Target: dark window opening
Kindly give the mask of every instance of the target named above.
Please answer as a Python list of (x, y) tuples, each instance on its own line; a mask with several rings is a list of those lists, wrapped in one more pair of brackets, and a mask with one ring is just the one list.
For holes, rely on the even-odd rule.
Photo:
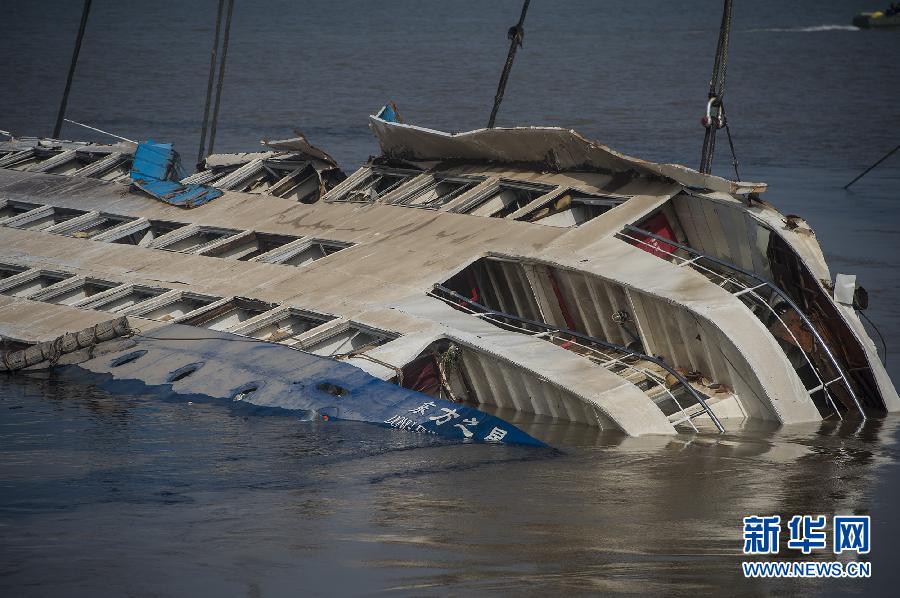
[(0, 280), (11, 277), (26, 271), (28, 268), (24, 266), (13, 265), (9, 264), (0, 264)]
[(25, 213), (42, 206), (40, 204), (36, 204), (11, 200), (0, 200), (0, 220), (17, 216)]
[(43, 292), (39, 297), (34, 297), (48, 303), (67, 305), (72, 305), (94, 295), (107, 291), (120, 285), (120, 283), (91, 278), (89, 278), (77, 284), (61, 290), (45, 297)]
[(199, 229), (185, 237), (169, 241), (157, 246), (157, 248), (186, 253), (191, 253), (199, 251), (204, 247), (221, 240), (235, 235), (241, 232), (238, 230), (213, 228), (214, 227), (200, 227)]
[(108, 295), (100, 297), (95, 301), (91, 301), (80, 306), (82, 307), (117, 313), (127, 310), (140, 303), (154, 298), (170, 290), (166, 288), (147, 287), (136, 285), (130, 285), (120, 291), (113, 291)]
[(274, 308), (275, 304), (248, 298), (235, 298), (227, 302), (206, 310), (181, 322), (183, 324), (216, 330), (223, 331)]
[(481, 178), (477, 180), (471, 179), (446, 177), (437, 179), (420, 189), (393, 202), (391, 204), (428, 209), (437, 209), (456, 199), (472, 189), (482, 182)]
[(506, 181), (501, 181), (460, 206), (452, 210), (454, 212), (481, 216), (503, 218), (521, 209), (538, 198), (554, 190), (554, 186)]
[(23, 221), (18, 221), (12, 225), (18, 228), (30, 230), (44, 230), (51, 227), (88, 213), (86, 211), (67, 208), (55, 207), (50, 207), (49, 209), (42, 211), (34, 217)]
[(570, 190), (550, 200), (524, 215), (520, 216), (517, 220), (537, 223), (550, 226), (566, 227), (579, 225), (592, 219), (627, 201), (628, 197), (624, 196), (606, 196), (589, 194), (574, 190)]
[(145, 246), (154, 240), (166, 234), (187, 226), (187, 224), (183, 223), (156, 220), (152, 220), (132, 231), (123, 231), (122, 236), (119, 236), (114, 239), (109, 239), (110, 242), (125, 244)]
[(377, 168), (373, 168), (353, 187), (330, 200), (338, 201), (370, 203), (382, 196), (393, 191), (420, 173), (416, 171), (388, 170)]
[(2, 294), (19, 297), (24, 297), (35, 293), (43, 289), (67, 279), (73, 274), (57, 272), (48, 272), (42, 271), (35, 276), (28, 276), (27, 280), (21, 281), (1, 291)]
[(224, 243), (204, 253), (204, 255), (217, 257), (237, 259), (243, 261), (249, 260), (295, 241), (300, 237), (254, 232), (249, 235), (236, 237), (233, 241)]

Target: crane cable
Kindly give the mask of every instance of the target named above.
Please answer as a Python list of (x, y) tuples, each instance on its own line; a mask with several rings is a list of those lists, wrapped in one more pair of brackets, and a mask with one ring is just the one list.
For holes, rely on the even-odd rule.
[(220, 37), (222, 16), (224, 0), (218, 0), (218, 6), (214, 42), (211, 52), (210, 64), (205, 104), (200, 143), (197, 161), (197, 168), (200, 169), (205, 159), (205, 148), (207, 137), (208, 125), (217, 60), (218, 48), (220, 44)]
[(719, 37), (710, 81), (706, 113), (701, 122), (705, 128), (705, 133), (699, 170), (701, 173), (710, 174), (715, 150), (716, 134), (718, 129), (725, 128), (732, 155), (732, 160), (737, 180), (741, 180), (738, 171), (738, 162), (725, 112), (724, 100), (729, 46), (732, 21), (732, 0), (724, 0), (724, 5)]
[(222, 89), (224, 78), (227, 55), (234, 4), (234, 0), (229, 0), (226, 16), (221, 58), (219, 65), (218, 78), (212, 120), (210, 127), (210, 131), (208, 153), (213, 153), (217, 127)]
[(488, 128), (494, 128), (495, 120), (505, 93), (505, 89), (515, 56), (518, 47), (522, 47), (524, 38), (524, 23), (530, 0), (524, 0), (524, 2), (518, 23), (509, 29), (507, 35), (511, 42), (507, 58), (502, 72), (488, 124)]

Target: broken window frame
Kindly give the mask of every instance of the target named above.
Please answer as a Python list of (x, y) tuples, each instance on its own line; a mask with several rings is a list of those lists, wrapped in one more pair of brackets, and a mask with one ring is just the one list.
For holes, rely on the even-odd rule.
[(15, 213), (4, 216), (0, 215), (0, 225), (6, 226), (7, 221), (18, 218), (37, 209), (45, 207), (45, 205), (41, 204), (4, 198), (0, 198), (0, 212), (9, 209), (19, 210)]
[[(22, 230), (41, 231), (46, 231), (51, 228), (74, 219), (84, 216), (91, 212), (63, 206), (43, 205), (27, 212), (14, 216), (3, 221), (3, 225), (8, 227), (15, 228)], [(53, 220), (50, 224), (45, 224), (48, 218)], [(42, 225), (38, 227), (34, 225), (38, 223)], [(66, 216), (62, 218), (57, 218), (61, 216)]]
[[(94, 276), (73, 276), (44, 288), (28, 296), (28, 299), (58, 305), (74, 306), (102, 293), (110, 291), (122, 285), (124, 283), (99, 278)], [(62, 295), (88, 287), (90, 285), (102, 288), (95, 292), (69, 302), (59, 299)]]
[[(245, 232), (241, 230), (195, 224), (189, 224), (157, 238), (146, 246), (151, 248), (188, 254), (197, 254), (202, 252), (213, 245), (217, 245)], [(184, 242), (197, 235), (217, 235), (216, 237), (187, 247), (174, 248), (173, 246)]]
[[(560, 186), (551, 184), (529, 182), (506, 178), (500, 178), (492, 182), (488, 186), (460, 204), (451, 208), (448, 212), (470, 215), (496, 197), (502, 192), (508, 189), (515, 191), (521, 191), (538, 194), (519, 206), (516, 200), (505, 205), (490, 214), (479, 215), (483, 217), (504, 218), (520, 210), (531, 203), (552, 195), (558, 192)], [(509, 210), (510, 204), (516, 204), (515, 209)]]
[[(577, 227), (598, 217), (629, 200), (631, 196), (613, 194), (591, 193), (572, 187), (560, 188), (560, 190), (544, 200), (538, 197), (534, 203), (540, 202), (536, 206), (526, 205), (517, 212), (526, 211), (522, 214), (512, 213), (509, 218), (520, 221), (563, 228)], [(559, 225), (542, 223), (544, 219), (564, 213), (577, 205), (588, 208), (601, 207), (605, 209), (581, 221), (571, 225)], [(569, 207), (554, 213), (549, 213), (545, 216), (536, 220), (528, 219), (539, 211), (549, 206), (567, 195), (573, 196)]]
[[(397, 206), (433, 210), (439, 210), (444, 206), (470, 192), (485, 181), (486, 177), (459, 176), (436, 174), (428, 174), (422, 184), (413, 186), (405, 193), (397, 193), (397, 197), (389, 199), (384, 199), (384, 203)], [(437, 189), (441, 184), (459, 184), (450, 192), (440, 195), (424, 203), (417, 203), (416, 200), (426, 194)]]
[[(256, 258), (276, 251), (304, 239), (304, 238), (291, 235), (275, 233), (266, 233), (255, 231), (243, 231), (240, 233), (217, 241), (196, 252), (197, 254), (212, 257), (242, 261), (251, 261)], [(233, 255), (221, 255), (226, 252), (239, 250), (244, 244), (252, 244), (256, 242), (256, 248), (242, 254), (238, 258)], [(273, 240), (277, 243), (263, 250), (259, 248), (263, 241), (269, 244)]]
[[(293, 346), (306, 352), (327, 357), (332, 357), (354, 353), (363, 353), (383, 345), (400, 337), (395, 333), (372, 327), (350, 320), (339, 318), (311, 330), (301, 336)], [(350, 342), (360, 334), (365, 334), (376, 338), (375, 342), (347, 351), (339, 352), (346, 344)], [(356, 333), (329, 353), (320, 353), (316, 350), (328, 344), (336, 337), (349, 331)]]
[(353, 243), (307, 237), (299, 239), (293, 243), (278, 248), (249, 260), (251, 262), (277, 264), (302, 268), (308, 263), (296, 264), (287, 263), (311, 248), (315, 245), (319, 246), (323, 255), (312, 259), (309, 263), (314, 262), (353, 246)]
[[(138, 217), (126, 216), (95, 211), (91, 211), (79, 216), (41, 230), (48, 233), (81, 238), (92, 238), (139, 219)], [(101, 226), (111, 221), (113, 224), (91, 234), (84, 233), (84, 232)]]
[[(326, 314), (296, 307), (283, 305), (274, 308), (232, 327), (229, 331), (235, 334), (290, 346), (298, 345), (302, 336), (311, 333), (320, 327), (336, 320), (336, 316)], [(272, 340), (263, 339), (255, 334), (267, 326), (274, 325), (291, 318), (299, 318), (307, 322), (316, 324), (306, 330), (296, 333), (284, 338)]]
[[(172, 290), (168, 288), (141, 284), (127, 283), (120, 286), (87, 298), (80, 302), (73, 304), (73, 307), (103, 311), (120, 314), (143, 302), (156, 298)], [(110, 304), (127, 297), (134, 293), (149, 295), (148, 296), (127, 306), (114, 309), (109, 308)]]
[[(0, 262), (0, 281), (3, 281), (26, 272), (31, 269), (30, 267), (18, 264), (7, 262)], [(5, 276), (1, 273), (8, 273)]]
[[(222, 299), (183, 316), (175, 319), (175, 323), (215, 330), (226, 331), (275, 308), (278, 304), (258, 299), (235, 296), (222, 298)], [(212, 328), (207, 324), (211, 321), (228, 315), (239, 310), (254, 312), (249, 317), (223, 328)], [(218, 321), (213, 323), (218, 324)]]
[[(390, 193), (394, 192), (423, 173), (417, 170), (393, 168), (377, 166), (366, 166), (329, 192), (326, 197), (326, 201), (333, 203), (350, 203), (371, 204)], [(379, 180), (385, 176), (400, 178), (374, 196), (370, 195), (364, 198), (359, 198), (362, 194), (362, 188), (371, 188), (376, 185)]]
[[(40, 268), (28, 269), (21, 273), (0, 280), (0, 294), (9, 296), (26, 298), (39, 292), (51, 286), (74, 276), (74, 274), (64, 271)], [(43, 277), (55, 281), (38, 288), (20, 294), (12, 291), (22, 286)]]
[[(180, 230), (191, 224), (182, 222), (161, 220), (157, 219), (138, 218), (132, 221), (124, 223), (118, 226), (91, 237), (91, 239), (102, 242), (126, 244), (130, 245), (146, 247), (155, 241), (169, 234)], [(143, 232), (146, 237), (146, 231), (151, 231), (155, 227), (161, 227), (165, 230), (162, 233), (147, 241), (142, 245), (143, 239), (138, 240), (136, 243), (122, 242), (128, 238)]]
[[(193, 314), (223, 299), (219, 296), (205, 294), (187, 290), (180, 290), (176, 289), (135, 304), (121, 311), (121, 315), (139, 317), (159, 321), (174, 322), (180, 319), (189, 317)], [(154, 311), (163, 309), (185, 300), (201, 301), (205, 303), (181, 315), (173, 317), (169, 320), (163, 320), (158, 317), (147, 315)]]

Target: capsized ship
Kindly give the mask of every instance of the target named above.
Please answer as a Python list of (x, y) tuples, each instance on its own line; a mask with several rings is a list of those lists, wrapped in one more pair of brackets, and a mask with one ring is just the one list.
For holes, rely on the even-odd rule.
[[(210, 157), (204, 169), (154, 197), (134, 176), (97, 176), (90, 167), (103, 157), (63, 166), (63, 155), (86, 155), (64, 144), (35, 158), (22, 139), (0, 146), (0, 270), (0, 331), (9, 346), (3, 363), (35, 368), (54, 363), (106, 381), (137, 383), (183, 396), (200, 395), (303, 410), (320, 417), (356, 419), (466, 440), (532, 438), (514, 426), (527, 413), (529, 421), (578, 424), (635, 435), (724, 430), (755, 420), (789, 424), (832, 418), (859, 418), (900, 408), (900, 401), (855, 310), (864, 302), (845, 275), (833, 280), (813, 231), (801, 217), (783, 215), (761, 197), (767, 186), (706, 175), (683, 166), (650, 162), (626, 156), (565, 129), (549, 127), (500, 128), (450, 134), (396, 122), (390, 109), (369, 120), (382, 153), (345, 179), (335, 168), (303, 165), (323, 158), (304, 141), (269, 148), (295, 153), (291, 167), (273, 172), (270, 156)], [(196, 185), (216, 196), (189, 210), (180, 199)], [(379, 398), (386, 387), (408, 393), (403, 403)], [(341, 375), (316, 377), (340, 361)], [(305, 173), (319, 184), (302, 186)]]

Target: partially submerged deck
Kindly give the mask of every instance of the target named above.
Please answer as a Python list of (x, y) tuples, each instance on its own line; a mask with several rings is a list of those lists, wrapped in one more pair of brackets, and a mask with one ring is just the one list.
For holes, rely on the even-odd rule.
[[(0, 335), (20, 341), (41, 341), (119, 314), (145, 319), (137, 327), (176, 322), (268, 340), (314, 353), (338, 357), (374, 375), (437, 396), (639, 434), (675, 432), (677, 426), (703, 426), (755, 418), (784, 423), (811, 421), (867, 409), (898, 409), (900, 401), (853, 309), (833, 302), (828, 292), (829, 274), (814, 237), (802, 226), (787, 226), (779, 213), (756, 196), (765, 185), (727, 181), (679, 167), (634, 160), (560, 129), (500, 129), (453, 136), (372, 118), (384, 154), (308, 204), (296, 192), (288, 197), (232, 192), (192, 211), (168, 205), (105, 180), (0, 169), (0, 270)], [(809, 343), (785, 318), (791, 302), (805, 322), (817, 321), (821, 334)], [(794, 297), (788, 303), (746, 278), (740, 272), (759, 276)], [(738, 268), (723, 274), (719, 261)], [(242, 162), (259, 169), (258, 156)], [(706, 263), (696, 253), (718, 260)]]

